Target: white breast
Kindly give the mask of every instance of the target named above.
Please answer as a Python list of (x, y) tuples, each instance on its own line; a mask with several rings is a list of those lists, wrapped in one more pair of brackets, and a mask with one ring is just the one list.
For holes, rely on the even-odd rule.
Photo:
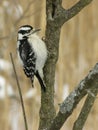
[(28, 39), (30, 43), (33, 48), (34, 52), (35, 52), (37, 57), (36, 64), (36, 69), (39, 70), (43, 68), (47, 58), (47, 51), (45, 43), (36, 35), (32, 34), (34, 35), (30, 36), (30, 38)]

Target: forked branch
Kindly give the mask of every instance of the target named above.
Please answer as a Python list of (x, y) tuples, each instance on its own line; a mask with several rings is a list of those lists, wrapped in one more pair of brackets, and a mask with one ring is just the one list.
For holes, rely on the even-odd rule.
[[(64, 101), (60, 106), (60, 109), (57, 115), (54, 119), (50, 128), (48, 129), (51, 130), (59, 130), (62, 126), (63, 124), (71, 114), (76, 107), (80, 100), (87, 94), (89, 90), (92, 90), (95, 95), (98, 93), (98, 62), (95, 66), (89, 73), (79, 84), (71, 94), (70, 92), (70, 94)], [(90, 99), (93, 99), (92, 101), (94, 101), (94, 98), (92, 95), (89, 95)], [(84, 113), (87, 114), (89, 113)], [(84, 126), (84, 123), (83, 124)]]
[(88, 90), (88, 95), (85, 102), (83, 107), (79, 115), (79, 116), (75, 122), (73, 128), (73, 130), (82, 130), (84, 125), (91, 110), (94, 104), (94, 102), (96, 99), (96, 97), (98, 93), (98, 88), (96, 85), (95, 88), (94, 88), (89, 91)]

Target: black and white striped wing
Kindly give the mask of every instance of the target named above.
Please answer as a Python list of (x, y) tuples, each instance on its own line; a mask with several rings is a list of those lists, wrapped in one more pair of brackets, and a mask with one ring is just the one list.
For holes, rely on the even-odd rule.
[(19, 50), (20, 54), (20, 56), (23, 62), (23, 69), (26, 75), (26, 76), (30, 78), (33, 84), (33, 81), (36, 70), (36, 56), (33, 50), (33, 48), (31, 48), (31, 46), (26, 42), (28, 41), (22, 41), (24, 40), (20, 41), (23, 43), (21, 44), (20, 44), (19, 48), (20, 52)]
[(35, 56), (33, 51), (29, 53), (25, 61), (25, 63), (23, 67), (25, 73), (27, 77), (33, 78), (36, 71), (36, 56)]

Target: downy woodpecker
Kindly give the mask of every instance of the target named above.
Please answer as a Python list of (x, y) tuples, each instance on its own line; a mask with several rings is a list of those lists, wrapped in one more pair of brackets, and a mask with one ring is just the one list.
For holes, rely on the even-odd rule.
[(47, 57), (47, 51), (46, 46), (44, 42), (45, 41), (42, 41), (36, 33), (37, 32), (41, 30), (39, 29), (34, 29), (32, 26), (28, 25), (24, 25), (20, 27), (18, 31), (17, 44), (17, 48), (18, 56), (22, 64), (24, 72), (29, 79), (30, 77), (31, 83), (32, 81), (32, 85), (33, 87), (34, 76), (36, 76), (43, 90), (45, 91), (46, 87), (43, 79), (44, 77), (43, 72), (43, 68), (45, 64)]

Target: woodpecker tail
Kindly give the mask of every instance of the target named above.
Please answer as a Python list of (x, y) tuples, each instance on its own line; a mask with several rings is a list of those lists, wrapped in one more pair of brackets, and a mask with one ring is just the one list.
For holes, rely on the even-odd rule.
[(46, 90), (46, 87), (44, 82), (43, 81), (43, 80), (40, 76), (37, 70), (36, 74), (35, 74), (41, 86), (41, 87), (45, 93)]
[(34, 81), (34, 78), (30, 78), (33, 89), (34, 87), (34, 83), (33, 85)]

